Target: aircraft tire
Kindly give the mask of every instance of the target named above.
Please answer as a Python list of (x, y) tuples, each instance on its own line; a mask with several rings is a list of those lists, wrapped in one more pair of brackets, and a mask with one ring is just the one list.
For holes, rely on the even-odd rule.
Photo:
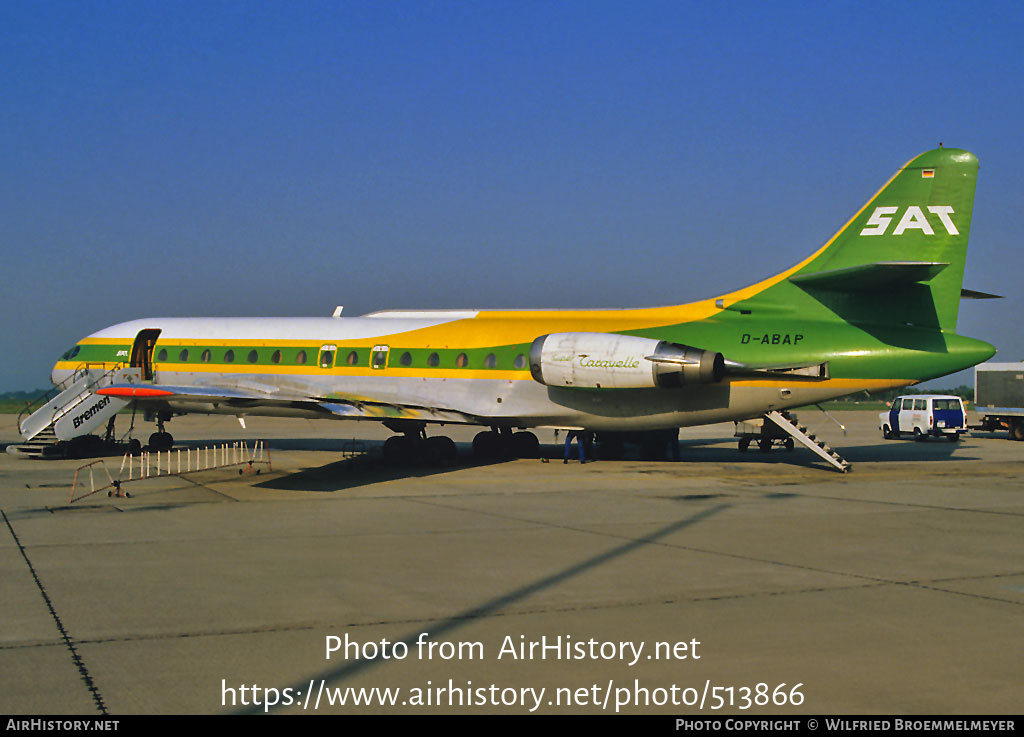
[(149, 440), (149, 450), (158, 452), (171, 449), (174, 442), (173, 436), (167, 432), (155, 432), (150, 435)]
[(457, 457), (457, 451), (454, 443), (448, 436), (433, 436), (426, 439), (423, 444), (422, 451), (422, 458), (425, 463), (430, 466), (436, 467), (453, 465)]
[(395, 435), (388, 438), (385, 442), (383, 448), (383, 454), (385, 462), (389, 464), (408, 464), (412, 459), (412, 444), (408, 437), (404, 435)]
[(501, 444), (500, 439), (497, 433), (490, 431), (482, 431), (475, 436), (473, 442), (473, 452), (475, 457), (482, 460), (493, 460), (499, 457), (501, 453)]
[(537, 458), (539, 455), (540, 445), (539, 440), (534, 433), (527, 431), (513, 433), (512, 440), (512, 449), (514, 457), (523, 458)]
[(610, 437), (599, 440), (598, 444), (598, 456), (603, 460), (621, 460), (625, 454), (625, 446), (621, 437)]
[(425, 465), (431, 467), (438, 467), (442, 465), (442, 450), (438, 442), (440, 436), (433, 436), (425, 439), (420, 445), (418, 456), (420, 461)]
[(457, 448), (453, 440), (446, 436), (442, 436), (442, 445), (444, 450), (443, 457), (448, 465), (455, 465), (458, 458), (458, 453)]

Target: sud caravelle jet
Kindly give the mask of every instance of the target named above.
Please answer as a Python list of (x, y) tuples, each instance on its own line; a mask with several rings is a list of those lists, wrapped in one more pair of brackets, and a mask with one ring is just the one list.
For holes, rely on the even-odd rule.
[(57, 361), (51, 379), (64, 391), (20, 425), (26, 437), (48, 430), (63, 441), (91, 432), (132, 402), (159, 426), (149, 440), (152, 448), (167, 448), (174, 442), (162, 425), (176, 414), (204, 413), (377, 420), (396, 433), (385, 445), (385, 455), (398, 459), (417, 452), (434, 461), (454, 458), (455, 444), (444, 435), (425, 436), (428, 424), (460, 423), (488, 427), (475, 438), (474, 450), (483, 454), (535, 455), (539, 441), (528, 427), (582, 428), (613, 440), (616, 433), (677, 431), (679, 427), (756, 417), (857, 392), (900, 387), (965, 369), (994, 355), (993, 345), (955, 334), (978, 165), (969, 151), (942, 148), (918, 155), (897, 172), (830, 240), (800, 263), (757, 284), (701, 301), (657, 308), (588, 310), (381, 311), (358, 317), (294, 318), (151, 318), (119, 323), (84, 338)]

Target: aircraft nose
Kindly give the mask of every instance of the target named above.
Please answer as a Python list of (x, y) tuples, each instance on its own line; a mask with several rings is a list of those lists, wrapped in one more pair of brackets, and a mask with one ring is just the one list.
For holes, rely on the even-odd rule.
[(57, 385), (66, 380), (71, 375), (72, 371), (65, 369), (57, 368), (59, 367), (59, 363), (54, 365), (53, 369), (51, 371), (51, 381), (53, 385)]

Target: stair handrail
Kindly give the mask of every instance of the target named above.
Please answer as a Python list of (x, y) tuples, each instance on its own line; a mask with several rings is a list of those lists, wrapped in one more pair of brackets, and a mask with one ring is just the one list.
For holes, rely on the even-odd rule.
[[(61, 393), (66, 390), (88, 373), (94, 364), (84, 362), (76, 366), (70, 375), (60, 382), (56, 383), (54, 387), (39, 395), (25, 406), (18, 415), (16, 427), (20, 428), (25, 417), (29, 416)], [(104, 372), (95, 382), (98, 383), (125, 367), (123, 363), (116, 363), (112, 368)], [(63, 407), (55, 409), (51, 425), (57, 414)]]
[[(105, 371), (88, 386), (85, 391), (88, 391), (113, 375), (125, 366), (120, 363), (116, 363), (112, 368)], [(67, 407), (72, 403), (68, 402), (61, 406), (54, 408), (50, 423), (52, 425), (56, 423), (58, 419), (58, 415), (62, 414)], [(87, 363), (82, 365), (83, 367), (81, 372), (83, 376), (87, 375), (90, 365)]]
[(19, 414), (17, 420), (17, 425), (20, 429), (23, 419), (27, 416), (32, 414), (39, 408), (49, 402), (49, 401), (75, 383), (86, 370), (86, 364), (82, 363), (75, 368), (70, 375), (60, 382), (55, 384), (51, 389), (45, 391), (26, 404)]

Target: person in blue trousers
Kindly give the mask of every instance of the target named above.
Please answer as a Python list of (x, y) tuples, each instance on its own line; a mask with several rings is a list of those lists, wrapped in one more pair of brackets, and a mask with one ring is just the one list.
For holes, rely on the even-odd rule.
[(580, 464), (586, 463), (585, 448), (585, 432), (577, 430), (571, 430), (567, 433), (565, 441), (563, 463), (567, 465), (570, 455), (570, 445), (575, 438), (578, 448)]

